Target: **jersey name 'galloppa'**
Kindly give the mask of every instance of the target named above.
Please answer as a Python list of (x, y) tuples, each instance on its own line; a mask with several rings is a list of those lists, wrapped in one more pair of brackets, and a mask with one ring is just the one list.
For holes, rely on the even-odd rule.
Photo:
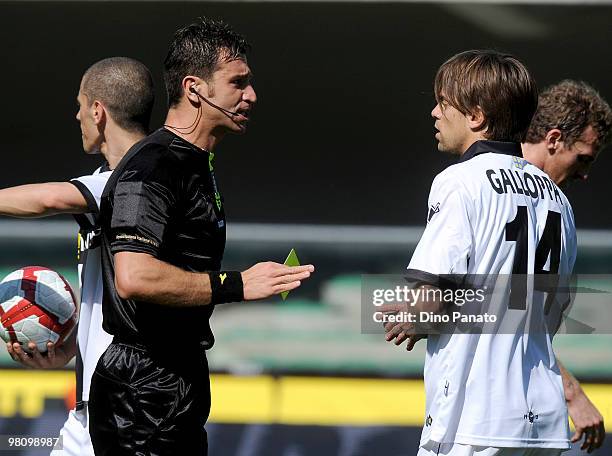
[(522, 194), (536, 198), (544, 198), (548, 196), (550, 200), (554, 200), (563, 205), (562, 199), (557, 186), (551, 182), (549, 178), (543, 176), (533, 175), (522, 171), (507, 169), (500, 169), (497, 171), (489, 168), (486, 172), (487, 177), (494, 191), (500, 194), (505, 193), (509, 193), (508, 188), (510, 188), (511, 192), (517, 194)]

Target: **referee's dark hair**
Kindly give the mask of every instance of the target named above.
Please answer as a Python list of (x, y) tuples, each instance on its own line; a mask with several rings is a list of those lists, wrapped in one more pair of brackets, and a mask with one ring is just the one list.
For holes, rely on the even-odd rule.
[(90, 105), (96, 100), (102, 102), (114, 121), (122, 128), (129, 131), (148, 133), (149, 126), (154, 100), (154, 89), (152, 77), (147, 67), (139, 61), (125, 57), (110, 57), (102, 60), (92, 65), (85, 73), (82, 79), (81, 88), (82, 92), (86, 97)]
[(514, 56), (491, 50), (471, 50), (457, 54), (444, 63), (437, 72), (434, 84), (434, 92), (438, 103), (446, 102), (464, 114), (473, 113), (477, 109), (481, 109), (485, 119), (482, 129), (486, 129), (484, 136), (490, 140), (516, 142), (523, 142), (538, 103), (538, 94), (536, 82), (524, 65)]
[(208, 81), (221, 62), (227, 62), (238, 59), (246, 59), (246, 54), (250, 49), (250, 45), (243, 36), (237, 33), (227, 24), (220, 20), (201, 17), (195, 22), (176, 31), (164, 63), (164, 77), (168, 99), (168, 106), (172, 107), (178, 104), (183, 94), (182, 81), (186, 75), (194, 75)]

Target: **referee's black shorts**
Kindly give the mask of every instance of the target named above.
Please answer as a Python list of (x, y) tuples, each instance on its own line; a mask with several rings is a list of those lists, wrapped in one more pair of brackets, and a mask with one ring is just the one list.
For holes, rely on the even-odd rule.
[(210, 389), (208, 367), (204, 355), (175, 358), (154, 356), (149, 350), (137, 345), (113, 342), (99, 360), (92, 379), (89, 401), (90, 434), (96, 456), (118, 456), (207, 455), (207, 436), (204, 426), (210, 412)]

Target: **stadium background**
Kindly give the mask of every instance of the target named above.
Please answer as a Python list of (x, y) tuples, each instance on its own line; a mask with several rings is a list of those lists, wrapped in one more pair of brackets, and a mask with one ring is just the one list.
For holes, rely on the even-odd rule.
[[(81, 74), (95, 60), (120, 54), (140, 59), (152, 69), (158, 94), (152, 127), (161, 126), (165, 106), (160, 68), (173, 30), (201, 15), (222, 16), (249, 37), (254, 47), (250, 60), (259, 101), (246, 138), (230, 137), (220, 146), (216, 165), (230, 223), (225, 267), (237, 269), (266, 258), (282, 261), (292, 246), (303, 261), (317, 264), (316, 276), (286, 301), (219, 307), (212, 322), (218, 342), (210, 354), (214, 402), (210, 425), (211, 455), (344, 455), (415, 454), (425, 404), (421, 379), (423, 345), (410, 354), (386, 345), (380, 336), (361, 335), (359, 319), (360, 273), (398, 273), (406, 265), (425, 221), (427, 193), (433, 176), (453, 161), (435, 151), (430, 111), (433, 106), (432, 80), (439, 63), (462, 49), (489, 47), (511, 52), (525, 61), (542, 87), (568, 77), (587, 80), (612, 101), (612, 62), (606, 52), (612, 40), (612, 6), (604, 2), (581, 5), (543, 1), (539, 4), (368, 2), (41, 2), (0, 2), (2, 111), (0, 126), (2, 158), (0, 187), (53, 180), (90, 173), (100, 159), (82, 154), (76, 114), (76, 94)], [(69, 397), (73, 381), (70, 370), (40, 372), (19, 369), (2, 351), (0, 358), (0, 434), (35, 436), (56, 435), (65, 417), (64, 397)], [(597, 159), (588, 184), (575, 185), (568, 191), (580, 230), (579, 273), (612, 273), (612, 215), (608, 202), (612, 158), (608, 149)], [(53, 221), (0, 221), (0, 274), (27, 264), (42, 264), (62, 271), (74, 282), (75, 224), (66, 217)], [(612, 336), (559, 336), (555, 342), (560, 357), (583, 382), (609, 423), (612, 419)], [(611, 436), (601, 454), (612, 455)], [(610, 309), (590, 309), (608, 315)]]

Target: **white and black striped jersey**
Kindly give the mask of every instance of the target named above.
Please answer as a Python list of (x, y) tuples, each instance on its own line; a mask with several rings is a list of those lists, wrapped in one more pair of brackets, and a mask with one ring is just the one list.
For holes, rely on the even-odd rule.
[(78, 270), (81, 294), (77, 339), (78, 347), (76, 363), (77, 387), (77, 408), (81, 406), (83, 402), (88, 400), (91, 378), (99, 358), (111, 342), (112, 337), (102, 329), (102, 308), (103, 286), (101, 270), (99, 211), (100, 198), (108, 179), (112, 172), (106, 164), (90, 175), (74, 178), (70, 182), (75, 185), (85, 198), (88, 204), (89, 212), (85, 214), (74, 215), (80, 229), (78, 236)]
[[(505, 282), (505, 291), (499, 295), (498, 318), (515, 315), (516, 331), (502, 334), (466, 334), (456, 330), (448, 334), (428, 335), (425, 367), (426, 409), (421, 445), (431, 442), (500, 447), (570, 448), (567, 411), (560, 373), (552, 347), (552, 339), (559, 325), (551, 321), (544, 304), (545, 294), (534, 291), (533, 287), (518, 288), (510, 279)], [(439, 275), (524, 275), (538, 273), (571, 274), (576, 256), (576, 235), (572, 209), (566, 197), (544, 172), (523, 159), (519, 144), (490, 141), (476, 141), (457, 162), (434, 178), (428, 202), (428, 223), (408, 267), (408, 276), (418, 281), (439, 285)]]

